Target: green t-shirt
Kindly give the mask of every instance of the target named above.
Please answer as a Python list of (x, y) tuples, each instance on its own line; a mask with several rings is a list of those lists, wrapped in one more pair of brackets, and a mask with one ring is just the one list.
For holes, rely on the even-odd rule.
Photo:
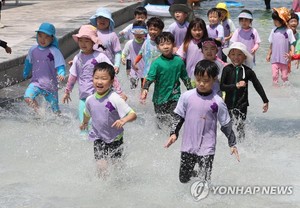
[(174, 56), (170, 59), (165, 57), (161, 55), (152, 63), (146, 79), (151, 82), (155, 81), (155, 85), (154, 90), (152, 101), (156, 104), (163, 104), (171, 100), (178, 101), (181, 94), (180, 89), (180, 78), (184, 82), (188, 89), (190, 84), (190, 80), (187, 74), (186, 68), (184, 63), (182, 59), (178, 56)]
[(298, 32), (295, 34), (295, 38), (296, 40), (293, 45), (295, 46), (295, 54), (300, 54), (300, 35)]

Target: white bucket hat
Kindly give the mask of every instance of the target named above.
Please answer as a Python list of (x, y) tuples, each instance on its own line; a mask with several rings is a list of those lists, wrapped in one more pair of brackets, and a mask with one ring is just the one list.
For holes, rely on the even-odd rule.
[(237, 49), (242, 51), (245, 55), (246, 56), (246, 60), (244, 62), (245, 65), (251, 68), (253, 67), (253, 58), (252, 54), (248, 52), (246, 45), (242, 44), (244, 43), (239, 42), (235, 42), (233, 43), (228, 47), (230, 48), (225, 48), (224, 47), (223, 52), (227, 57), (229, 53), (232, 49)]
[(97, 27), (97, 23), (96, 19), (101, 16), (105, 18), (109, 19), (110, 23), (109, 25), (109, 29), (110, 31), (114, 30), (115, 24), (113, 18), (112, 20), (112, 15), (110, 11), (108, 9), (104, 8), (99, 8), (95, 11), (97, 12), (90, 18), (90, 22), (93, 26)]

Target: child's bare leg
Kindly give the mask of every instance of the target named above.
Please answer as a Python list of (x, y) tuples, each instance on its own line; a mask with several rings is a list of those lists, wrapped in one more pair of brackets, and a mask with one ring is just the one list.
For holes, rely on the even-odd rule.
[(31, 107), (33, 108), (35, 112), (38, 112), (39, 106), (38, 108), (38, 104), (36, 100), (33, 100), (29, 98), (25, 98), (25, 102)]
[(99, 159), (101, 160), (97, 160), (96, 165), (97, 163), (97, 168), (98, 176), (102, 178), (104, 178), (108, 176), (109, 175), (108, 170), (108, 161), (104, 159)]

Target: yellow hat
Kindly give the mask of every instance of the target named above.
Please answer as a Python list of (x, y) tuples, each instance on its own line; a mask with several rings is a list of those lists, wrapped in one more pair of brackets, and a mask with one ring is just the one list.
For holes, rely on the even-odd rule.
[(226, 17), (229, 18), (230, 18), (230, 14), (227, 8), (227, 5), (225, 3), (221, 2), (217, 4), (216, 7), (218, 9), (222, 9), (226, 11), (227, 13)]
[(280, 8), (273, 8), (273, 11), (276, 11), (281, 19), (287, 24), (288, 20), (290, 20), (291, 17), (290, 12), (286, 7), (282, 7)]

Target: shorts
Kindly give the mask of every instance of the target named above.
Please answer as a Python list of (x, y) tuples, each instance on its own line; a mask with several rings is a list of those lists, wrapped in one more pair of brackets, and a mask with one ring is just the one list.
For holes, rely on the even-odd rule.
[(111, 142), (112, 143), (106, 143), (100, 139), (95, 140), (94, 143), (94, 155), (96, 160), (113, 158), (111, 159), (120, 158), (121, 158), (123, 152), (123, 148), (122, 146), (123, 142), (123, 138), (122, 136), (119, 140)]
[(30, 83), (25, 92), (24, 98), (28, 98), (34, 100), (35, 100), (36, 97), (41, 94), (42, 95), (43, 95), (46, 101), (50, 103), (51, 107), (53, 112), (57, 112), (59, 111), (58, 98), (58, 92), (49, 92), (40, 88), (36, 86), (32, 83)]

